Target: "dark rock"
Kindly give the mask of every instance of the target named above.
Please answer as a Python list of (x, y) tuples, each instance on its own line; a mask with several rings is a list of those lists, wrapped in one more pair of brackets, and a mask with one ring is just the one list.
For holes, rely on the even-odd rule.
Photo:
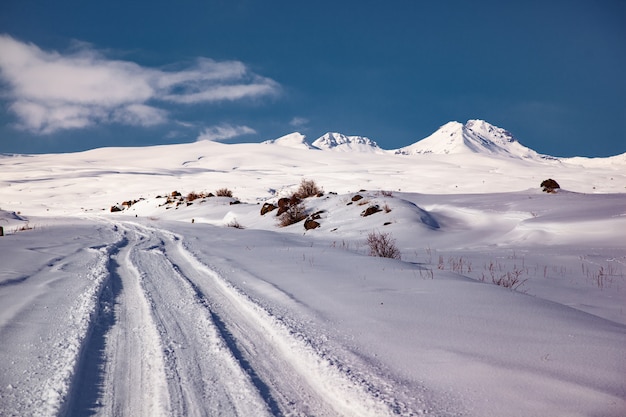
[(274, 210), (278, 207), (273, 204), (269, 203), (264, 203), (261, 209), (260, 214), (263, 215)]
[(307, 219), (304, 223), (304, 227), (307, 231), (308, 230), (314, 229), (320, 227), (320, 223), (312, 219)]
[(378, 205), (374, 205), (370, 206), (365, 210), (361, 213), (361, 216), (366, 217), (368, 216), (376, 213), (382, 211)]
[(544, 192), (551, 193), (556, 193), (556, 189), (560, 189), (560, 185), (554, 180), (550, 178), (550, 179), (545, 180), (541, 183), (541, 187), (542, 187)]

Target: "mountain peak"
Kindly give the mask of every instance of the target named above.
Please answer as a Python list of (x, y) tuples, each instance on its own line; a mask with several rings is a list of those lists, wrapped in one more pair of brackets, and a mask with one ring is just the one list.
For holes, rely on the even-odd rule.
[(314, 149), (306, 140), (306, 136), (298, 132), (294, 132), (283, 136), (276, 139), (263, 141), (262, 144), (272, 144), (287, 147), (301, 149)]
[(316, 140), (312, 144), (313, 146), (322, 150), (326, 150), (344, 152), (355, 151), (373, 153), (384, 153), (384, 151), (378, 146), (376, 142), (366, 137), (360, 136), (348, 136), (340, 133), (332, 132), (328, 132)]
[(396, 154), (410, 155), (421, 154), (481, 154), (522, 159), (546, 159), (534, 151), (520, 144), (511, 133), (506, 130), (493, 125), (483, 120), (470, 120), (463, 124), (454, 121), (447, 123), (431, 135), (409, 146), (395, 150)]

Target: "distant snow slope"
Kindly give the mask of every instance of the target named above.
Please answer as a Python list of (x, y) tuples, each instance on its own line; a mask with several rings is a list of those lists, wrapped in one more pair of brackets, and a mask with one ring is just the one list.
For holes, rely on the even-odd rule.
[(398, 149), (394, 153), (405, 155), (428, 154), (482, 154), (515, 158), (539, 160), (547, 158), (520, 144), (510, 132), (481, 120), (469, 120), (465, 125), (458, 122), (449, 122), (428, 137), (406, 147)]
[(306, 148), (302, 135), (294, 134), (279, 139), (273, 144), (226, 144), (208, 141), (184, 144), (134, 148), (104, 148), (69, 154), (20, 155), (0, 159), (0, 208), (34, 215), (80, 213), (86, 211), (108, 210), (111, 205), (128, 200), (153, 197), (177, 190), (181, 192), (204, 191), (212, 192), (223, 187), (230, 187), (237, 198), (248, 202), (264, 201), (281, 193), (289, 193), (304, 178), (313, 179), (327, 191), (345, 193), (363, 188), (438, 194), (461, 193), (480, 193), (537, 189), (543, 180), (553, 178), (566, 190), (587, 193), (607, 193), (626, 192), (626, 159), (619, 157), (607, 158), (552, 160), (503, 157), (499, 154), (471, 153), (396, 155), (389, 153), (377, 153), (376, 148), (366, 145), (373, 152), (359, 152), (356, 159), (353, 152), (324, 152)]

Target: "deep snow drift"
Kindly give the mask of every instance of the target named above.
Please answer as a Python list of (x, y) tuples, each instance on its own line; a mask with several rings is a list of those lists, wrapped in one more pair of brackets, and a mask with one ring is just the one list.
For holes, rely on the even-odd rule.
[[(2, 415), (164, 415), (382, 416), (386, 415), (489, 416), (622, 416), (626, 411), (626, 241), (626, 157), (597, 159), (546, 157), (524, 147), (505, 131), (479, 120), (465, 124), (450, 123), (432, 136), (401, 151), (383, 151), (367, 138), (330, 134), (310, 145), (300, 133), (259, 144), (226, 145), (212, 142), (142, 148), (100, 149), (75, 154), (0, 156), (0, 223), (6, 236), (0, 238), (0, 410)], [(302, 222), (279, 228), (276, 210), (260, 215), (263, 205), (291, 195), (305, 178), (314, 180), (325, 192), (303, 200), (305, 214), (314, 216), (320, 227), (306, 231)], [(371, 257), (366, 240), (371, 232), (390, 236), (402, 259)], [(546, 178), (555, 178), (563, 188), (550, 195), (538, 186)], [(232, 191), (233, 196), (208, 196), (223, 187)]]

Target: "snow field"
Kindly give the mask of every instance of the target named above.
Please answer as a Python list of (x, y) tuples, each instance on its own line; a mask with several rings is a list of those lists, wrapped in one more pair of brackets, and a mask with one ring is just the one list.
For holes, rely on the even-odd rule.
[[(626, 227), (626, 173), (623, 156), (593, 160), (546, 158), (508, 141), (505, 132), (474, 122), (470, 132), (458, 132), (439, 154), (393, 155), (386, 151), (366, 152), (309, 149), (299, 136), (264, 144), (225, 145), (211, 142), (144, 148), (104, 149), (65, 155), (0, 156), (1, 220), (6, 236), (0, 238), (0, 409), (2, 415), (170, 415), (309, 416), (362, 415), (513, 416), (624, 416), (626, 360), (626, 248), (622, 234)], [(280, 229), (274, 212), (260, 217), (261, 203), (290, 195), (304, 178), (315, 180), (326, 195), (304, 201), (309, 214), (321, 211), (320, 229), (305, 231), (301, 223)], [(389, 233), (402, 255), (401, 261), (369, 257), (365, 237), (371, 232)], [(163, 204), (170, 192), (212, 192), (226, 186), (236, 198), (214, 197), (176, 206)], [(554, 178), (565, 188), (550, 196), (537, 188), (545, 178)], [(521, 280), (515, 291), (492, 283), (510, 275)], [(141, 200), (121, 213), (110, 213), (110, 207), (128, 200)], [(384, 210), (367, 217), (360, 214), (374, 203)], [(236, 221), (245, 229), (226, 227)]]

